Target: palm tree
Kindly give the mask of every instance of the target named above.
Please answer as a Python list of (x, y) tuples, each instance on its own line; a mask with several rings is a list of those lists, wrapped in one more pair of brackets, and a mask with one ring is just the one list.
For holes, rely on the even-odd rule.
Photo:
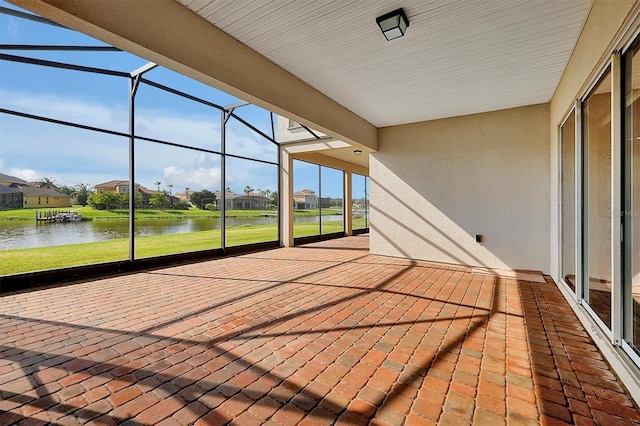
[(246, 185), (244, 191), (246, 195), (248, 195), (255, 189), (248, 185)]
[(65, 185), (61, 187), (60, 186), (59, 191), (71, 197), (73, 197), (76, 193), (76, 188), (72, 186), (69, 186)]
[(186, 197), (186, 201), (189, 202), (189, 193), (190, 189), (189, 187), (185, 187)]
[(106, 192), (98, 193), (99, 197), (99, 202), (104, 205), (104, 206), (108, 211), (118, 206), (122, 203), (122, 199), (121, 195), (113, 191), (108, 191)]
[(167, 186), (169, 189), (169, 198), (171, 207), (173, 207), (173, 203), (172, 190), (173, 184), (168, 184)]
[(91, 195), (90, 186), (89, 184), (85, 184), (81, 183), (81, 184), (76, 185), (75, 190), (76, 201), (82, 206), (86, 206), (89, 196)]
[(161, 183), (160, 181), (156, 181), (155, 184), (157, 187), (157, 191), (159, 192), (160, 190), (159, 185), (160, 187)]
[(164, 191), (158, 191), (150, 197), (149, 201), (149, 205), (156, 207), (157, 207), (158, 210), (162, 207), (166, 205), (168, 201), (168, 196), (166, 192)]
[(54, 186), (54, 178), (44, 177), (36, 181), (36, 185), (41, 188), (50, 188)]

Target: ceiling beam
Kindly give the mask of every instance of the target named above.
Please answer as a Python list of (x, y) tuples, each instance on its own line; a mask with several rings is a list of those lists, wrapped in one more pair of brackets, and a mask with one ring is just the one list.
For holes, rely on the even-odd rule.
[(373, 125), (274, 63), (236, 40), (174, 0), (134, 1), (126, 0), (93, 1), (73, 0), (9, 0), (10, 2), (67, 27), (82, 32), (109, 44), (188, 76), (281, 115), (288, 117), (336, 138), (377, 151), (377, 128)]

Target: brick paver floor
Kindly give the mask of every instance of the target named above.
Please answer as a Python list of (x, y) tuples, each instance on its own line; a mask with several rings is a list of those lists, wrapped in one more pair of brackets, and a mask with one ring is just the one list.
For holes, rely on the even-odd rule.
[(0, 302), (0, 424), (77, 423), (111, 424), (118, 423), (175, 425), (196, 424), (308, 424), (418, 424), (564, 424), (640, 424), (640, 413), (551, 281), (542, 284), (476, 274), (466, 268), (368, 255), (368, 237), (358, 236), (293, 248), (275, 250), (103, 278), (2, 295)]

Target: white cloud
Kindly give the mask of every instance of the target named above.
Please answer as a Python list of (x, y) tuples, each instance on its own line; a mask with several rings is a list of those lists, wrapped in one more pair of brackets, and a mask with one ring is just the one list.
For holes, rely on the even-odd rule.
[(7, 173), (8, 175), (20, 178), (29, 182), (35, 181), (41, 178), (43, 176), (34, 170), (30, 169), (24, 169), (10, 168)]
[(167, 111), (142, 109), (136, 112), (136, 134), (160, 140), (219, 151), (220, 147), (220, 127), (207, 117), (201, 116), (181, 116), (172, 115)]
[(13, 91), (0, 90), (0, 98), (4, 98), (3, 104), (6, 108), (28, 113), (101, 128), (123, 132), (127, 132), (128, 124), (128, 109), (123, 104), (117, 105), (108, 105), (82, 99), (75, 99), (54, 94), (36, 94)]
[(226, 186), (231, 188), (236, 192), (242, 192), (244, 187), (248, 185), (256, 189), (269, 190), (273, 191), (277, 190), (277, 184), (278, 180), (277, 173), (277, 167), (261, 163), (250, 162), (236, 159), (229, 159), (227, 163), (227, 169)]
[(228, 153), (270, 161), (277, 162), (277, 147), (272, 143), (244, 125), (237, 122), (230, 121), (226, 132), (227, 136), (227, 140), (226, 144)]
[[(128, 138), (83, 130), (0, 114), (0, 128), (3, 136), (1, 168), (8, 167), (16, 172), (15, 176), (28, 180), (55, 176), (59, 185), (75, 185), (81, 183), (92, 185), (114, 179), (128, 179)], [(174, 192), (182, 192), (184, 187), (195, 189), (217, 189), (220, 185), (220, 155), (213, 154), (138, 140), (136, 144), (136, 182), (155, 189), (155, 181), (162, 180), (162, 186), (172, 183)], [(122, 104), (111, 104), (54, 94), (38, 94), (0, 89), (3, 108), (124, 132), (128, 131), (128, 109)], [(156, 108), (139, 107), (136, 112), (138, 133), (153, 138), (216, 151), (220, 149), (220, 126), (216, 111), (206, 114), (182, 110), (173, 111)], [(230, 120), (227, 132), (228, 153), (277, 162), (277, 150), (274, 145), (237, 121)], [(240, 190), (246, 185), (266, 189), (277, 184), (274, 166), (228, 158), (227, 185)]]
[(214, 190), (220, 188), (221, 175), (221, 171), (219, 167), (215, 168), (207, 168), (201, 167), (193, 169), (185, 169), (180, 167), (168, 166), (163, 169), (165, 181), (174, 185), (180, 188), (188, 187), (195, 190), (204, 189)]
[(199, 153), (194, 163), (196, 167), (201, 168), (220, 167), (220, 157), (209, 154), (203, 152), (199, 152)]

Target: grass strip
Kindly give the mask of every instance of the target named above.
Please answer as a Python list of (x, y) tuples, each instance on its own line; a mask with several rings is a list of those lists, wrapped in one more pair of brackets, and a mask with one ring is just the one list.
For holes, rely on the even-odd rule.
[[(24, 209), (4, 210), (0, 211), (0, 221), (5, 220), (25, 220), (35, 221), (37, 211), (44, 215), (48, 212), (74, 211), (82, 214), (84, 218), (88, 220), (101, 219), (122, 219), (130, 217), (128, 209), (104, 210), (96, 210), (91, 207), (75, 205), (76, 206), (51, 209)], [(135, 213), (137, 218), (147, 218), (168, 219), (202, 217), (212, 217), (217, 218), (221, 217), (219, 210), (203, 210), (192, 208), (188, 210), (154, 209), (137, 209)], [(249, 217), (259, 217), (267, 215), (277, 215), (277, 210), (226, 210), (226, 217), (230, 218)], [(309, 209), (307, 210), (294, 210), (294, 217), (309, 217), (318, 216), (319, 209)], [(342, 214), (342, 208), (322, 208), (322, 215)]]
[[(0, 252), (0, 276), (68, 267), (103, 263), (128, 259), (129, 242), (128, 237), (97, 242), (25, 249), (4, 250)], [(221, 230), (212, 230), (186, 233), (141, 237), (135, 239), (136, 258), (143, 258), (218, 248), (221, 247)], [(227, 246), (235, 246), (277, 240), (277, 227), (274, 223), (267, 225), (246, 225), (227, 228)], [(318, 223), (295, 223), (293, 236), (298, 237), (318, 234)], [(323, 233), (339, 232), (343, 229), (341, 221), (323, 222)], [(365, 221), (354, 218), (354, 228), (363, 227)]]

